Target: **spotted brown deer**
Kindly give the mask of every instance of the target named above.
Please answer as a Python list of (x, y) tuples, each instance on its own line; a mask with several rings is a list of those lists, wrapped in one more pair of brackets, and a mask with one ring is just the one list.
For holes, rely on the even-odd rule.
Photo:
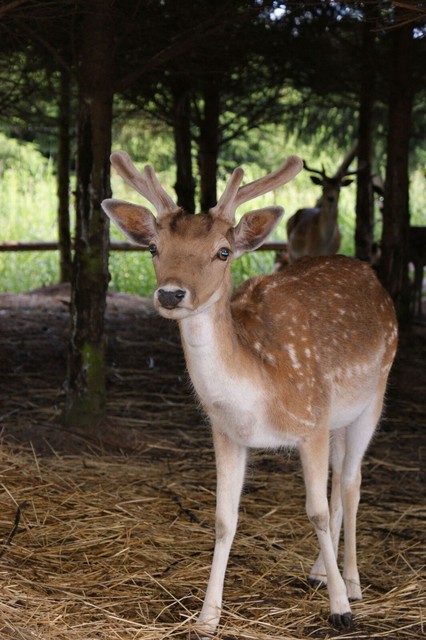
[(304, 162), (304, 168), (311, 173), (316, 174), (310, 176), (313, 183), (322, 187), (322, 194), (314, 207), (300, 209), (287, 221), (288, 255), (289, 263), (293, 262), (303, 256), (309, 256), (332, 255), (338, 252), (341, 239), (338, 224), (338, 205), (340, 189), (351, 184), (352, 180), (346, 177), (356, 172), (346, 173), (341, 167), (332, 177), (326, 174), (324, 168), (322, 170), (312, 169)]
[[(231, 262), (246, 251), (255, 250), (275, 228), (283, 213), (282, 207), (272, 206), (247, 212), (235, 226), (235, 211), (240, 205), (289, 181), (303, 168), (299, 158), (292, 156), (272, 174), (240, 187), (244, 170), (236, 168), (217, 204), (207, 213), (195, 215), (183, 212), (161, 186), (150, 165), (140, 174), (125, 152), (115, 152), (110, 159), (120, 175), (156, 207), (157, 217), (144, 206), (112, 199), (102, 202), (105, 211), (131, 241), (147, 247), (151, 253), (158, 283), (153, 302), (160, 315), (178, 321), (187, 365), (193, 386), (211, 422), (217, 469), (216, 540), (210, 577), (202, 610), (197, 623), (197, 637), (211, 637), (219, 623), (226, 567), (237, 524), (239, 504), (249, 448), (295, 448), (299, 449), (306, 491), (306, 512), (316, 531), (320, 552), (309, 578), (327, 584), (332, 622), (337, 627), (349, 628), (352, 618), (349, 600), (362, 598), (356, 556), (356, 516), (360, 492), (361, 462), (381, 414), (386, 383), (397, 345), (397, 326), (392, 302), (368, 265), (340, 255), (300, 260), (280, 273), (255, 277), (243, 284), (232, 297)], [(344, 524), (344, 550), (343, 577), (338, 569), (337, 552), (342, 520)], [(333, 471), (330, 510), (326, 499), (329, 461)]]

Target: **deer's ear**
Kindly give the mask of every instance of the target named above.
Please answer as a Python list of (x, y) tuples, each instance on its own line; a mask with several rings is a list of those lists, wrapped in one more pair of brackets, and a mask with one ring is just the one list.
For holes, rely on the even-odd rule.
[(310, 176), (311, 181), (316, 185), (317, 185), (321, 186), (323, 183), (322, 179), (317, 177), (318, 176)]
[(148, 246), (157, 229), (157, 225), (155, 217), (147, 208), (120, 200), (112, 199), (107, 199), (102, 202), (102, 208), (108, 216), (132, 242), (144, 246)]
[(237, 226), (233, 231), (233, 257), (236, 258), (246, 251), (251, 251), (259, 247), (276, 227), (284, 212), (282, 207), (277, 206), (275, 207), (269, 207), (249, 212), (244, 215)]
[(341, 185), (343, 187), (348, 186), (353, 183), (353, 180), (351, 179), (344, 179), (346, 180), (342, 180)]

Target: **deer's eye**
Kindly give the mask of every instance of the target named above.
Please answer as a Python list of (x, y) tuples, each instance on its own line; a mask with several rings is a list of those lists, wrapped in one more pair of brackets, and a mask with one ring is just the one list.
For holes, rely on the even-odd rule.
[(217, 256), (220, 260), (225, 261), (227, 260), (230, 254), (230, 250), (224, 247), (217, 252)]
[(157, 246), (154, 244), (150, 244), (148, 248), (148, 249), (152, 256), (155, 256), (157, 253)]

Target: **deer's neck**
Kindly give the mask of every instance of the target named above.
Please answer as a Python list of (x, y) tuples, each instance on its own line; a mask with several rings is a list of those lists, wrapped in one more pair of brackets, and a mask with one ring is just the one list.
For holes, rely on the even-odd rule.
[(201, 312), (190, 316), (179, 321), (181, 336), (188, 367), (190, 370), (195, 367), (201, 370), (204, 365), (226, 359), (223, 355), (228, 354), (234, 342), (232, 319), (229, 302), (221, 300)]
[[(220, 301), (201, 313), (192, 316), (179, 321), (182, 340), (188, 369), (192, 383), (214, 429), (218, 429), (240, 444), (251, 447), (268, 447), (295, 446), (299, 438), (282, 429), (282, 422), (275, 424), (269, 405), (268, 394), (259, 364), (251, 353), (240, 340), (232, 317), (229, 299), (226, 304)], [(296, 417), (285, 409), (290, 420), (294, 422)]]
[(181, 336), (188, 370), (193, 384), (204, 406), (208, 409), (216, 403), (226, 399), (229, 394), (235, 395), (235, 384), (240, 384), (250, 366), (249, 357), (244, 348), (239, 342), (233, 323), (229, 299), (221, 299), (204, 311), (179, 321)]
[(326, 199), (328, 198), (323, 198), (320, 204), (320, 231), (322, 238), (327, 239), (331, 238), (334, 235), (337, 224), (338, 210), (338, 198), (331, 202)]

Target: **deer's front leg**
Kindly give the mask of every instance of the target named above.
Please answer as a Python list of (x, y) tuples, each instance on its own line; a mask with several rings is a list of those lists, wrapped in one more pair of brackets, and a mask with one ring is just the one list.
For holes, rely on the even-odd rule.
[(213, 427), (213, 438), (215, 451), (217, 472), (216, 539), (212, 566), (206, 594), (202, 610), (197, 623), (197, 630), (210, 634), (214, 632), (219, 622), (222, 603), (223, 586), (226, 568), (231, 547), (237, 526), (239, 502), (243, 484), (246, 462), (247, 448), (241, 446)]

